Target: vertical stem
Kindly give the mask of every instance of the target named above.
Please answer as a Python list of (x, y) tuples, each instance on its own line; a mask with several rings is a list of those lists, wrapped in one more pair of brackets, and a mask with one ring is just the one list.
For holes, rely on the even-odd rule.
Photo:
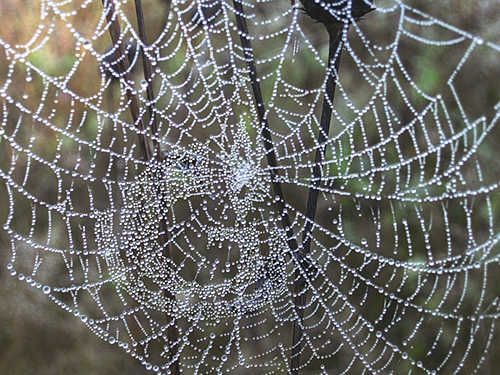
[(134, 123), (139, 130), (138, 134), (140, 147), (144, 158), (147, 161), (151, 160), (152, 154), (149, 143), (146, 136), (146, 129), (142, 120), (140, 117), (138, 101), (130, 86), (131, 78), (130, 71), (130, 64), (125, 49), (125, 44), (119, 41), (121, 34), (120, 27), (116, 13), (113, 0), (102, 0), (107, 19), (109, 26), (109, 30), (113, 44), (118, 50), (118, 55), (120, 62), (118, 65), (119, 72), (124, 75), (126, 83), (125, 87), (127, 96), (130, 103), (130, 109)]
[(328, 70), (329, 74), (327, 79), (320, 123), (320, 130), (318, 136), (318, 145), (313, 166), (313, 172), (306, 210), (306, 216), (307, 220), (303, 236), (303, 247), (300, 249), (305, 257), (310, 251), (311, 239), (311, 233), (316, 211), (319, 194), (319, 187), (321, 182), (322, 168), (322, 164), (326, 150), (326, 142), (329, 134), (332, 110), (336, 86), (336, 78), (339, 69), (341, 52), (342, 45), (341, 28), (334, 30), (329, 30), (329, 51)]
[(277, 206), (281, 218), (282, 224), (287, 236), (287, 241), (292, 254), (295, 254), (298, 248), (298, 244), (291, 223), (286, 206), (286, 202), (280, 179), (280, 175), (278, 169), (278, 164), (271, 133), (267, 119), (265, 115), (265, 107), (262, 96), (261, 89), (257, 72), (255, 65), (255, 61), (246, 23), (244, 11), (240, 0), (233, 0), (238, 30), (240, 37), (248, 69), (255, 101), (258, 117), (261, 128), (261, 133), (266, 151), (267, 162), (270, 167), (271, 178), (274, 192), (277, 199)]
[[(237, 25), (248, 69), (254, 96), (258, 117), (261, 127), (261, 132), (272, 179), (273, 190), (277, 198), (277, 204), (283, 227), (286, 233), (289, 247), (298, 267), (295, 276), (296, 282), (295, 286), (296, 292), (294, 301), (297, 314), (297, 318), (294, 323), (292, 333), (292, 344), (291, 367), (292, 374), (298, 374), (298, 368), (300, 360), (300, 343), (302, 335), (302, 322), (304, 314), (305, 296), (305, 279), (302, 274), (311, 270), (311, 266), (303, 255), (305, 251), (299, 251), (299, 247), (296, 239), (286, 207), (286, 202), (280, 179), (278, 168), (278, 164), (269, 126), (265, 113), (265, 106), (263, 102), (259, 79), (255, 65), (255, 61), (242, 5), (239, 0), (233, 0), (235, 11)], [(333, 92), (335, 88), (335, 79), (329, 76), (329, 81), (333, 81)], [(328, 122), (329, 127), (331, 112), (331, 107), (329, 117), (327, 122), (326, 116), (322, 123)], [(319, 139), (326, 139), (326, 135)], [(336, 51), (338, 45), (332, 50)], [(333, 100), (333, 93), (330, 98)], [(333, 53), (329, 58), (333, 58)]]
[[(118, 65), (119, 72), (124, 75), (126, 82), (126, 90), (127, 96), (130, 102), (130, 109), (135, 124), (139, 130), (139, 141), (143, 157), (147, 160), (151, 160), (154, 156), (159, 160), (161, 159), (160, 144), (154, 140), (155, 148), (155, 155), (152, 154), (149, 143), (146, 138), (146, 128), (139, 113), (139, 107), (137, 99), (130, 88), (131, 77), (129, 72), (130, 64), (125, 49), (124, 43), (119, 43), (120, 33), (121, 35), (120, 26), (117, 18), (113, 0), (102, 0), (106, 15), (109, 25), (109, 29), (113, 45), (118, 48), (118, 54), (120, 62)], [(180, 375), (180, 370), (179, 361), (173, 359), (178, 349), (178, 330), (176, 324), (172, 322), (171, 316), (167, 316), (167, 338), (171, 346), (169, 355), (172, 362), (170, 366), (170, 370), (173, 375)], [(158, 130), (156, 122), (156, 117), (152, 106), (154, 102), (154, 94), (152, 84), (151, 68), (143, 48), (142, 53), (145, 79), (148, 83), (147, 96), (150, 103), (149, 111), (151, 124), (151, 131), (155, 136)], [(159, 239), (160, 245), (163, 249), (166, 257), (171, 258), (170, 241), (166, 220), (162, 220), (160, 224), (160, 230), (162, 234)], [(146, 32), (141, 0), (136, 0), (136, 9), (139, 27), (139, 33), (143, 46), (147, 46), (146, 36)], [(165, 296), (170, 299), (176, 298), (169, 292), (165, 290)]]
[[(138, 24), (139, 34), (142, 44), (141, 52), (143, 64), (144, 76), (147, 83), (147, 98), (149, 103), (148, 107), (151, 132), (153, 136), (157, 136), (158, 128), (153, 104), (155, 99), (154, 94), (152, 76), (151, 65), (149, 60), (146, 55), (145, 49), (147, 45), (147, 40), (145, 23), (142, 5), (142, 0), (135, 0), (135, 5)], [(161, 151), (159, 143), (157, 140), (153, 139), (153, 141), (156, 157), (159, 161), (161, 158)]]
[[(306, 210), (306, 225), (303, 233), (302, 244), (304, 245), (299, 248), (299, 254), (302, 258), (306, 258), (310, 251), (311, 243), (311, 234), (319, 196), (319, 187), (321, 182), (322, 166), (326, 149), (326, 143), (330, 128), (332, 109), (340, 60), (342, 41), (341, 31), (342, 29), (340, 23), (326, 27), (329, 34), (329, 52), (327, 73), (328, 73), (320, 123), (320, 128), (318, 136), (318, 146), (313, 167), (311, 183)], [(290, 362), (291, 374), (295, 375), (299, 374), (300, 356), (302, 347), (301, 343), (303, 334), (303, 321), (307, 299), (306, 280), (298, 269), (295, 273), (295, 298), (294, 302), (298, 319), (294, 321), (292, 332), (292, 351)]]
[[(142, 45), (141, 49), (144, 73), (144, 77), (147, 82), (147, 94), (151, 133), (156, 137), (158, 134), (155, 109), (153, 104), (155, 99), (154, 95), (152, 75), (150, 62), (146, 55), (145, 48), (147, 45), (147, 39), (146, 30), (142, 5), (142, 0), (135, 0), (136, 14), (138, 23), (139, 33)], [(178, 351), (179, 333), (178, 328), (173, 318), (166, 313), (167, 331), (167, 337), (169, 348), (169, 360), (172, 362), (169, 368), (172, 375), (180, 375), (180, 366), (179, 359), (173, 360)], [(167, 214), (160, 222), (160, 232), (159, 243), (163, 251), (164, 259), (172, 259), (172, 255), (170, 243), (170, 234), (168, 230)], [(160, 145), (157, 140), (153, 140), (155, 151), (154, 157), (160, 162), (162, 158)], [(175, 300), (175, 296), (169, 291), (165, 289), (164, 294), (167, 299)]]

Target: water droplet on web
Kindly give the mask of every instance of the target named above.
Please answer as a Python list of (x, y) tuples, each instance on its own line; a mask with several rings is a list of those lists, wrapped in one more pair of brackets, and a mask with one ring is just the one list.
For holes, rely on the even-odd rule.
[[(308, 221), (303, 212), (318, 143), (321, 106), (326, 81), (325, 40), (311, 43), (294, 14), (251, 14), (259, 33), (246, 36), (285, 48), (254, 50), (265, 91), (266, 105), (257, 104), (273, 115), (272, 134), (279, 155), (277, 169), (264, 162), (269, 152), (258, 131), (259, 122), (239, 39), (231, 7), (224, 6), (224, 21), (202, 28), (203, 38), (186, 32), (184, 9), (174, 8), (161, 42), (146, 47), (152, 67), (172, 51), (178, 63), (153, 69), (162, 83), (154, 103), (138, 98), (143, 122), (149, 121), (146, 106), (157, 106), (161, 148), (175, 149), (179, 158), (146, 162), (137, 143), (139, 125), (131, 120), (124, 77), (119, 85), (106, 82), (95, 98), (80, 97), (74, 69), (55, 79), (38, 63), (35, 77), (48, 88), (44, 92), (33, 85), (20, 88), (12, 105), (26, 106), (23, 100), (36, 98), (44, 109), (33, 132), (25, 132), (26, 112), (17, 124), (0, 126), (2, 134), (28, 134), (18, 138), (26, 143), (32, 133), (38, 136), (21, 150), (13, 139), (1, 138), (13, 151), (12, 172), (2, 179), (13, 193), (7, 198), (10, 215), (4, 223), (19, 258), (11, 257), (28, 276), (18, 275), (68, 310), (94, 311), (97, 304), (108, 316), (91, 327), (102, 337), (125, 348), (131, 342), (130, 352), (151, 370), (168, 372), (167, 367), (150, 366), (154, 352), (164, 343), (164, 359), (169, 359), (165, 311), (175, 319), (191, 321), (179, 334), (207, 373), (227, 373), (238, 360), (243, 367), (247, 352), (228, 342), (236, 334), (254, 350), (247, 366), (271, 374), (287, 367), (278, 363), (276, 352), (290, 353), (289, 333), (281, 328), (293, 322), (291, 303), (285, 312), (273, 307), (293, 300), (292, 280), (298, 269), (287, 242), (297, 238)], [(332, 311), (341, 300), (349, 304), (343, 324), (348, 335), (369, 330), (368, 339), (377, 338), (380, 351), (399, 353), (383, 364), (389, 373), (407, 343), (388, 333), (398, 328), (402, 338), (420, 338), (425, 327), (416, 325), (422, 315), (443, 328), (437, 342), (461, 319), (439, 310), (439, 302), (457, 303), (456, 295), (463, 295), (464, 307), (473, 293), (465, 279), (467, 272), (484, 279), (486, 263), (478, 239), (496, 237), (498, 229), (484, 220), (486, 228), (476, 228), (474, 214), (482, 209), (480, 200), (491, 195), (497, 181), (479, 169), (484, 168), (475, 148), (484, 140), (488, 123), (450, 124), (439, 113), (455, 113), (457, 103), (434, 93), (415, 92), (406, 98), (406, 85), (419, 87), (412, 70), (400, 74), (397, 61), (408, 50), (391, 47), (395, 60), (379, 59), (378, 51), (388, 51), (371, 36), (359, 33), (360, 43), (371, 47), (368, 61), (364, 53), (354, 56), (347, 38), (342, 53), (358, 69), (336, 75), (342, 92), (332, 105), (341, 130), (327, 140), (321, 185), (321, 203), (313, 223), (311, 255), (305, 258), (319, 265), (320, 279), (306, 287), (317, 289), (304, 317), (305, 334), (311, 339), (300, 357), (305, 373), (313, 351), (318, 350), (314, 365), (325, 371), (336, 359), (330, 350)], [(71, 286), (52, 289), (33, 280), (57, 280), (45, 277), (57, 256)], [(18, 80), (32, 81), (28, 66), (35, 62), (32, 48), (26, 54), (4, 44), (18, 66), (24, 60)], [(49, 202), (37, 177), (40, 162), (52, 173), (54, 200)], [(414, 100), (430, 101), (399, 123), (393, 110)], [(84, 46), (73, 54), (84, 68), (84, 49), (93, 50), (92, 42), (100, 37), (101, 29), (85, 41), (79, 36), (71, 44)], [(453, 48), (469, 66), (481, 40), (447, 29), (473, 45), (466, 54)], [(130, 37), (132, 30), (123, 25), (127, 53), (135, 61), (142, 43)], [(141, 80), (139, 70), (131, 68), (129, 85), (141, 93), (156, 81)], [(443, 50), (456, 43), (454, 38), (413, 41)], [(350, 82), (361, 82), (375, 88), (375, 94), (364, 100)], [(167, 259), (160, 236), (166, 219), (173, 258)], [(357, 312), (366, 310), (373, 299), (380, 307), (369, 320), (358, 320)], [(435, 23), (415, 22), (412, 27), (433, 39)], [(272, 187), (275, 180), (285, 184), (291, 198), (278, 199)], [(360, 353), (360, 366), (373, 364), (377, 372), (382, 365), (373, 355)], [(25, 249), (33, 247), (41, 263), (22, 264)], [(389, 78), (401, 90), (378, 89), (377, 77)], [(124, 325), (135, 320), (147, 330), (137, 338)], [(77, 16), (68, 27), (70, 37), (81, 31)], [(18, 208), (17, 196), (28, 199), (33, 211)], [(448, 201), (453, 193), (464, 202), (456, 211)], [(104, 101), (106, 89), (117, 93), (110, 108)], [(25, 186), (9, 178), (17, 173), (27, 175)], [(471, 228), (455, 218), (466, 210)], [(329, 272), (341, 265), (343, 278), (333, 278)], [(289, 212), (291, 221), (283, 231), (282, 212)], [(42, 139), (57, 140), (44, 154)], [(471, 172), (462, 153), (479, 165)], [(442, 77), (462, 73), (456, 65)], [(463, 246), (459, 247), (457, 233), (464, 233)], [(479, 319), (481, 302), (473, 298)], [(175, 302), (166, 297), (164, 291), (175, 293)], [(480, 187), (467, 188), (469, 177)], [(457, 280), (447, 284), (443, 272)], [(103, 62), (104, 54), (88, 57)], [(407, 300), (412, 287), (418, 295)], [(445, 251), (438, 251), (441, 235)], [(205, 348), (207, 334), (213, 347)], [(271, 349), (260, 357), (260, 347)], [(467, 118), (469, 109), (464, 106), (462, 117)], [(475, 337), (469, 333), (464, 336), (471, 343)], [(469, 250), (459, 262), (462, 248)], [(409, 360), (408, 369), (420, 363)], [(269, 176), (275, 168), (280, 178)], [(35, 160), (28, 169), (25, 160)], [(148, 128), (147, 140), (154, 143)], [(80, 314), (83, 323), (93, 324)], [(473, 119), (495, 118), (478, 115)], [(378, 252), (366, 250), (371, 244)]]

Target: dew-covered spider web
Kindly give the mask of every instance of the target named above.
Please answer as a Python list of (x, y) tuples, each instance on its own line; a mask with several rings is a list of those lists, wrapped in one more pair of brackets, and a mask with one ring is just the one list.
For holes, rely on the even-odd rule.
[[(141, 361), (149, 371), (166, 374), (492, 374), (498, 345), (500, 305), (500, 170), (498, 166), (500, 134), (500, 46), (480, 35), (479, 5), (462, 10), (460, 1), (447, 2), (456, 12), (470, 12), (466, 24), (426, 2), (381, 1), (357, 23), (340, 11), (339, 42), (329, 65), (329, 36), (322, 24), (305, 15), (300, 1), (270, 0), (237, 2), (226, 0), (142, 1), (147, 39), (141, 33), (134, 1), (113, 0), (50, 1), (16, 7), (14, 0), (0, 3), (4, 26), (0, 31), (0, 158), (2, 235), (11, 243), (10, 274), (38, 290), (77, 318), (99, 337)], [(331, 109), (331, 127), (325, 141), (320, 141), (320, 123), (325, 107)], [(323, 100), (329, 75), (337, 84), (334, 101)], [(310, 191), (320, 191), (314, 217), (307, 209)], [(336, 9), (347, 9), (349, 2), (339, 0)]]

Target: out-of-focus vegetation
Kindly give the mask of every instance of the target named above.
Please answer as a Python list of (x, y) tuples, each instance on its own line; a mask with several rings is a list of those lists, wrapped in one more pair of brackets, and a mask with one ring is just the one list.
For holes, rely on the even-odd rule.
[[(142, 374), (147, 372), (139, 362), (126, 355), (119, 347), (109, 345), (99, 339), (74, 317), (63, 311), (39, 292), (9, 275), (6, 266), (10, 261), (10, 244), (4, 233), (0, 233), (0, 374), (18, 375), (81, 374), (91, 375), (104, 374)], [(415, 6), (445, 22), (500, 44), (500, 20), (497, 0), (448, 0), (444, 1), (413, 1)], [(30, 0), (1, 0), (0, 5), (0, 17), (4, 25), (0, 30), (0, 38), (12, 44), (25, 43), (31, 38), (40, 22), (40, 5)], [(459, 83), (470, 89), (470, 97), (464, 98), (470, 107), (481, 112), (481, 108), (490, 108), (497, 103), (499, 90), (498, 60), (482, 60), (479, 54), (473, 57), (481, 61), (469, 61), (471, 76), (461, 76)], [(439, 54), (439, 50), (423, 45), (406, 47), (415, 48), (408, 63), (417, 72), (413, 76), (419, 86), (431, 92), (443, 85), (441, 71), (449, 72), (456, 60), (455, 56)], [(51, 41), (44, 50), (30, 54), (29, 60), (48, 74), (66, 74), (74, 63), (74, 42), (67, 33), (61, 33), (60, 39)], [(89, 96), (98, 91), (101, 85), (99, 68), (94, 59), (89, 59), (87, 65), (84, 61), (68, 87), (83, 96)], [(144, 0), (150, 41), (159, 35), (164, 21), (165, 1)], [(318, 87), (323, 78), (323, 72), (308, 71), (307, 61), (293, 73), (297, 87)], [(87, 26), (98, 19), (95, 12), (100, 12), (100, 1), (95, 1), (86, 11), (78, 13), (83, 17), (70, 21), (84, 33)], [(376, 22), (384, 18), (376, 13), (366, 16), (361, 27), (373, 29), (377, 33), (390, 35), (393, 30), (385, 30), (386, 25)], [(310, 34), (312, 43), (326, 55), (326, 42), (323, 46), (325, 36), (317, 25), (312, 24), (304, 27)], [(350, 77), (349, 65), (353, 61), (342, 64), (341, 72), (345, 82), (352, 81), (353, 85), (357, 84), (357, 76)], [(5, 62), (4, 51), (0, 48), (0, 87), (9, 67)], [(492, 162), (498, 160), (498, 148), (480, 150), (486, 155), (491, 154)], [(291, 192), (292, 201), (305, 200), (303, 191)], [(490, 365), (491, 375), (500, 365), (499, 360), (493, 357)], [(0, 205), (4, 206), (7, 194), (4, 188), (0, 186)], [(47, 139), (44, 143), (48, 148), (56, 148), (55, 140)], [(0, 211), (0, 222), (5, 222), (6, 213), (4, 207)], [(41, 87), (33, 86), (33, 97), (40, 96), (35, 91)], [(71, 105), (69, 101), (59, 106), (66, 106), (69, 112)], [(43, 176), (39, 176), (41, 191), (43, 188)], [(108, 45), (102, 44), (100, 52), (104, 52)], [(473, 66), (480, 66), (482, 71), (474, 71)], [(138, 80), (142, 79), (141, 73), (135, 72)], [(320, 207), (318, 217), (326, 211)], [(499, 348), (498, 337), (494, 343)], [(491, 102), (484, 101), (489, 97)]]

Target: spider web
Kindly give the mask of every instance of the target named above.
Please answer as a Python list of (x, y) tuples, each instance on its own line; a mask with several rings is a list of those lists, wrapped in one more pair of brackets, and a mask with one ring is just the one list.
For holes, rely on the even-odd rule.
[[(149, 44), (141, 43), (132, 1), (115, 1), (115, 15), (122, 29), (117, 45), (110, 44), (109, 25), (101, 0), (45, 1), (18, 17), (36, 17), (21, 36), (8, 29), (0, 31), (1, 90), (0, 165), (3, 229), (11, 244), (10, 275), (28, 283), (83, 322), (98, 337), (120, 347), (158, 374), (176, 373), (176, 364), (186, 373), (339, 374), (378, 373), (447, 374), (488, 372), (497, 343), (499, 310), (499, 172), (496, 164), (500, 96), (495, 80), (500, 47), (434, 17), (404, 1), (377, 3), (378, 9), (343, 30), (339, 73), (327, 65), (328, 37), (325, 30), (288, 1), (244, 2), (242, 15), (227, 1), (144, 2)], [(278, 164), (270, 167), (236, 15), (245, 18), (262, 89), (265, 112)], [(332, 110), (332, 128), (325, 145), (317, 141), (328, 71), (336, 77), (337, 88)], [(306, 214), (307, 194), (314, 184), (315, 151), (323, 152), (317, 214), (313, 221)], [(303, 261), (289, 244), (294, 238), (301, 249), (310, 224), (311, 251)], [(297, 304), (295, 283), (305, 281), (306, 304)], [(122, 45), (131, 64), (127, 72), (119, 71)], [(142, 52), (152, 68), (149, 80), (142, 73)], [(142, 152), (138, 137), (151, 147), (151, 159)], [(292, 325), (301, 327), (300, 340), (292, 342)], [(138, 100), (138, 116), (135, 120), (128, 109)], [(277, 182), (284, 188), (284, 199), (272, 190)], [(282, 215), (290, 218), (291, 227), (283, 229)], [(151, 87), (155, 98), (146, 96)]]

